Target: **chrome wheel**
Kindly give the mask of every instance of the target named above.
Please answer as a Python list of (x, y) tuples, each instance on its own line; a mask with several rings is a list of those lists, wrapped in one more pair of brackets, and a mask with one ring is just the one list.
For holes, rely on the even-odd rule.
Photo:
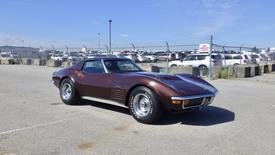
[(64, 100), (69, 100), (71, 98), (72, 94), (72, 88), (70, 84), (68, 83), (64, 83), (62, 86), (61, 91), (61, 95)]
[(133, 106), (134, 112), (137, 116), (142, 117), (144, 117), (148, 115), (149, 114), (152, 107), (150, 101), (149, 97), (142, 93), (140, 93), (136, 95), (133, 100)]

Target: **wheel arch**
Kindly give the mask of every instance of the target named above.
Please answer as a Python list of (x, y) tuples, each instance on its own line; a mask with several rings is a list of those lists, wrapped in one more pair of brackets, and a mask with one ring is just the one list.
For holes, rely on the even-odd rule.
[(129, 106), (129, 99), (130, 95), (134, 89), (136, 89), (138, 87), (145, 87), (149, 89), (154, 92), (157, 96), (159, 98), (158, 92), (153, 88), (147, 85), (147, 84), (140, 83), (135, 85), (134, 85), (130, 87), (130, 88), (127, 92), (125, 101), (125, 105), (128, 106)]
[(198, 67), (204, 67), (208, 68), (207, 65), (203, 64), (199, 64), (201, 65), (198, 65)]
[(70, 76), (63, 76), (60, 80), (59, 85), (59, 89), (60, 87), (60, 86), (63, 80), (68, 79), (70, 79), (75, 85), (75, 81), (74, 78), (73, 78)]

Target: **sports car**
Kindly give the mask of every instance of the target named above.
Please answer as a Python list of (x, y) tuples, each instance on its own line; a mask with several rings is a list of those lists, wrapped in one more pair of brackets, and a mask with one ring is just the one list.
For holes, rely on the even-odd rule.
[(81, 61), (71, 67), (63, 69), (53, 73), (52, 80), (55, 86), (59, 88), (60, 97), (65, 104), (72, 105), (78, 104), (82, 99), (94, 101), (102, 103), (123, 105), (128, 107), (132, 115), (138, 122), (151, 124), (158, 121), (164, 112), (174, 112), (185, 111), (189, 109), (199, 109), (210, 104), (218, 92), (216, 88), (207, 82), (200, 78), (189, 74), (166, 74), (147, 72), (142, 69), (129, 59), (125, 58), (94, 58)]

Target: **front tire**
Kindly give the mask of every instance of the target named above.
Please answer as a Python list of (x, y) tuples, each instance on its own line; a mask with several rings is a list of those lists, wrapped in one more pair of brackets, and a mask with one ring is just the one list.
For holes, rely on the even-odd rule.
[(162, 115), (164, 110), (163, 109), (158, 99), (156, 94), (148, 88), (143, 86), (139, 86), (141, 87), (138, 87), (131, 92), (129, 100), (129, 106), (130, 112), (135, 119), (139, 122), (147, 124), (150, 124), (155, 122), (159, 120)]
[(67, 79), (65, 79), (61, 82), (60, 87), (60, 96), (63, 102), (68, 105), (77, 105), (79, 103), (80, 99), (80, 97), (75, 87), (75, 84), (71, 81), (73, 80)]

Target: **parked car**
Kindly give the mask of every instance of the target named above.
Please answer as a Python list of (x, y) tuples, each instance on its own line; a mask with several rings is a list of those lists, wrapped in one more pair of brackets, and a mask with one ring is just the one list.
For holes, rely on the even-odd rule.
[(255, 62), (259, 64), (261, 61), (264, 61), (264, 58), (259, 54), (251, 54), (250, 56), (254, 61), (255, 59)]
[(158, 60), (156, 56), (157, 55), (149, 54), (145, 54), (142, 56), (144, 56), (149, 59), (150, 62), (157, 62)]
[(139, 68), (134, 62), (129, 59), (123, 58), (96, 58), (81, 61), (73, 66), (53, 73), (52, 80), (56, 87), (59, 88), (60, 96), (62, 100), (65, 104), (72, 105), (78, 104), (82, 99), (105, 103), (112, 104), (119, 104), (128, 107), (133, 117), (138, 121), (144, 123), (154, 123), (161, 117), (164, 111), (170, 112), (175, 111), (184, 111), (188, 109), (198, 109), (211, 104), (217, 92), (216, 88), (202, 79), (188, 74), (179, 74), (175, 75), (146, 72)]
[(137, 54), (131, 53), (127, 53), (129, 54), (123, 54), (123, 57), (127, 58), (133, 61), (134, 62), (138, 62), (138, 59)]
[(182, 52), (177, 52), (175, 58), (177, 60), (183, 59), (188, 55), (186, 53)]
[(142, 62), (142, 63), (146, 62), (150, 62), (150, 59), (146, 57), (143, 55), (137, 54), (137, 62)]
[[(210, 65), (210, 56), (206, 54), (196, 54), (192, 55), (189, 55), (184, 58), (184, 59), (172, 61), (169, 64), (170, 67), (183, 66), (190, 66), (199, 67), (200, 70), (208, 70), (208, 69)], [(211, 60), (213, 65), (222, 65), (222, 59), (221, 55), (217, 54), (216, 55), (212, 55), (212, 59)]]
[(56, 55), (52, 55), (51, 58), (53, 60), (59, 61), (63, 61), (64, 59), (62, 54), (58, 54)]
[(271, 61), (271, 59), (267, 53), (260, 53), (261, 57), (262, 57), (263, 61)]
[(176, 60), (176, 54), (175, 53), (171, 53), (167, 52), (169, 53), (165, 52), (158, 52), (157, 54), (156, 52), (157, 59), (160, 61), (166, 61), (168, 58), (169, 61), (174, 60)]
[(237, 65), (242, 64), (250, 64), (252, 62), (252, 58), (247, 54), (226, 54), (225, 56), (224, 54), (223, 66)]
[(84, 59), (84, 58), (78, 55), (69, 55), (68, 58), (68, 60), (75, 61), (80, 61)]
[(3, 52), (4, 53), (0, 53), (0, 58), (11, 58), (12, 56), (12, 54)]
[(95, 58), (95, 54), (88, 54), (84, 57), (87, 59)]

